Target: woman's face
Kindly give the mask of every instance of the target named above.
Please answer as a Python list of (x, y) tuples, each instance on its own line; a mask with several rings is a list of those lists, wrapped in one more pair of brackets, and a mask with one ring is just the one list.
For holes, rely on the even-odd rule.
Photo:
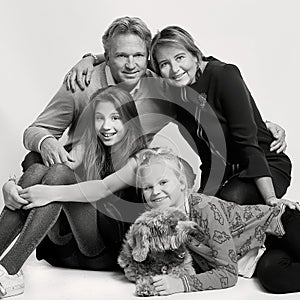
[(195, 78), (197, 70), (197, 65), (198, 63), (197, 58), (184, 48), (173, 46), (167, 46), (158, 46), (158, 49), (156, 51), (156, 58), (159, 68), (162, 77), (171, 79), (177, 86), (185, 86), (195, 82)]
[(145, 199), (150, 208), (160, 208), (175, 207), (179, 208), (184, 209), (185, 193), (185, 184), (181, 182), (174, 172), (173, 169), (164, 164), (159, 163), (155, 163), (148, 166), (144, 167), (140, 170), (139, 175), (139, 182)]
[(102, 142), (105, 146), (112, 146), (116, 144), (121, 141), (124, 137), (126, 133), (126, 129), (124, 125), (123, 121), (119, 113), (116, 109), (113, 103), (109, 101), (99, 101), (95, 109), (95, 130), (98, 136)]

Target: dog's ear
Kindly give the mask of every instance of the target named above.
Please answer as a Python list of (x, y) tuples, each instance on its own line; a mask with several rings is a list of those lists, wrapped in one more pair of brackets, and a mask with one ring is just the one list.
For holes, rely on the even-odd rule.
[(132, 255), (134, 260), (138, 262), (142, 262), (142, 261), (146, 260), (149, 250), (149, 239), (151, 235), (149, 227), (148, 227), (144, 224), (138, 223), (140, 224), (134, 224), (136, 225), (132, 228), (131, 235), (132, 240), (131, 238)]

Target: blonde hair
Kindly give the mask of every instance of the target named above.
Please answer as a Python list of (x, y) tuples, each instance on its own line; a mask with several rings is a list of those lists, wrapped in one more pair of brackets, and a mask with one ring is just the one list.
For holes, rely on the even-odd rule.
[(172, 170), (179, 180), (181, 182), (185, 185), (185, 192), (187, 197), (188, 197), (193, 188), (196, 176), (193, 171), (191, 167), (186, 161), (175, 154), (170, 148), (164, 147), (158, 148), (150, 148), (142, 150), (137, 154), (136, 187), (140, 187), (141, 172), (144, 168), (152, 165), (153, 164), (158, 162), (163, 164)]

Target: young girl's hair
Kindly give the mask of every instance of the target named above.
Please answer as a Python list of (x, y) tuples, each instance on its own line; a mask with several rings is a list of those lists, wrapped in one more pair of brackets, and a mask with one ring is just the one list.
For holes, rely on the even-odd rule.
[(155, 163), (160, 163), (173, 170), (178, 179), (185, 184), (186, 188), (185, 192), (186, 192), (187, 197), (193, 188), (196, 176), (192, 168), (186, 161), (175, 154), (170, 148), (164, 147), (158, 148), (150, 148), (142, 150), (137, 154), (136, 187), (141, 187), (140, 181), (141, 177), (140, 173), (143, 168), (150, 166)]
[[(85, 119), (88, 124), (85, 132), (82, 138), (85, 146), (85, 152), (83, 162), (84, 169), (86, 174), (86, 180), (101, 179), (119, 169), (125, 165), (130, 157), (142, 149), (146, 148), (146, 142), (142, 132), (142, 128), (136, 107), (133, 99), (127, 91), (116, 86), (110, 86), (97, 90), (91, 97), (90, 102), (85, 113)], [(104, 146), (97, 134), (95, 130), (95, 111), (97, 104), (101, 101), (109, 101), (114, 105), (126, 129), (126, 133), (123, 139), (118, 143), (111, 147)]]

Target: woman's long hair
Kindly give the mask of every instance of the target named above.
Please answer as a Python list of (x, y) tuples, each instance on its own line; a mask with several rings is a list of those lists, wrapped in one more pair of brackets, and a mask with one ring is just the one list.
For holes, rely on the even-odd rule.
[[(106, 176), (114, 172), (124, 166), (127, 162), (129, 158), (140, 150), (146, 148), (146, 143), (137, 110), (134, 101), (128, 92), (116, 86), (111, 86), (109, 87), (97, 90), (91, 97), (90, 102), (83, 114), (83, 118), (88, 125), (81, 139), (84, 145), (85, 151), (83, 162), (84, 171), (86, 175), (85, 180), (103, 179)], [(95, 111), (97, 104), (101, 101), (107, 101), (112, 102), (120, 116), (125, 128), (126, 132), (123, 139), (115, 145), (108, 147), (103, 144), (98, 135), (95, 129)]]

